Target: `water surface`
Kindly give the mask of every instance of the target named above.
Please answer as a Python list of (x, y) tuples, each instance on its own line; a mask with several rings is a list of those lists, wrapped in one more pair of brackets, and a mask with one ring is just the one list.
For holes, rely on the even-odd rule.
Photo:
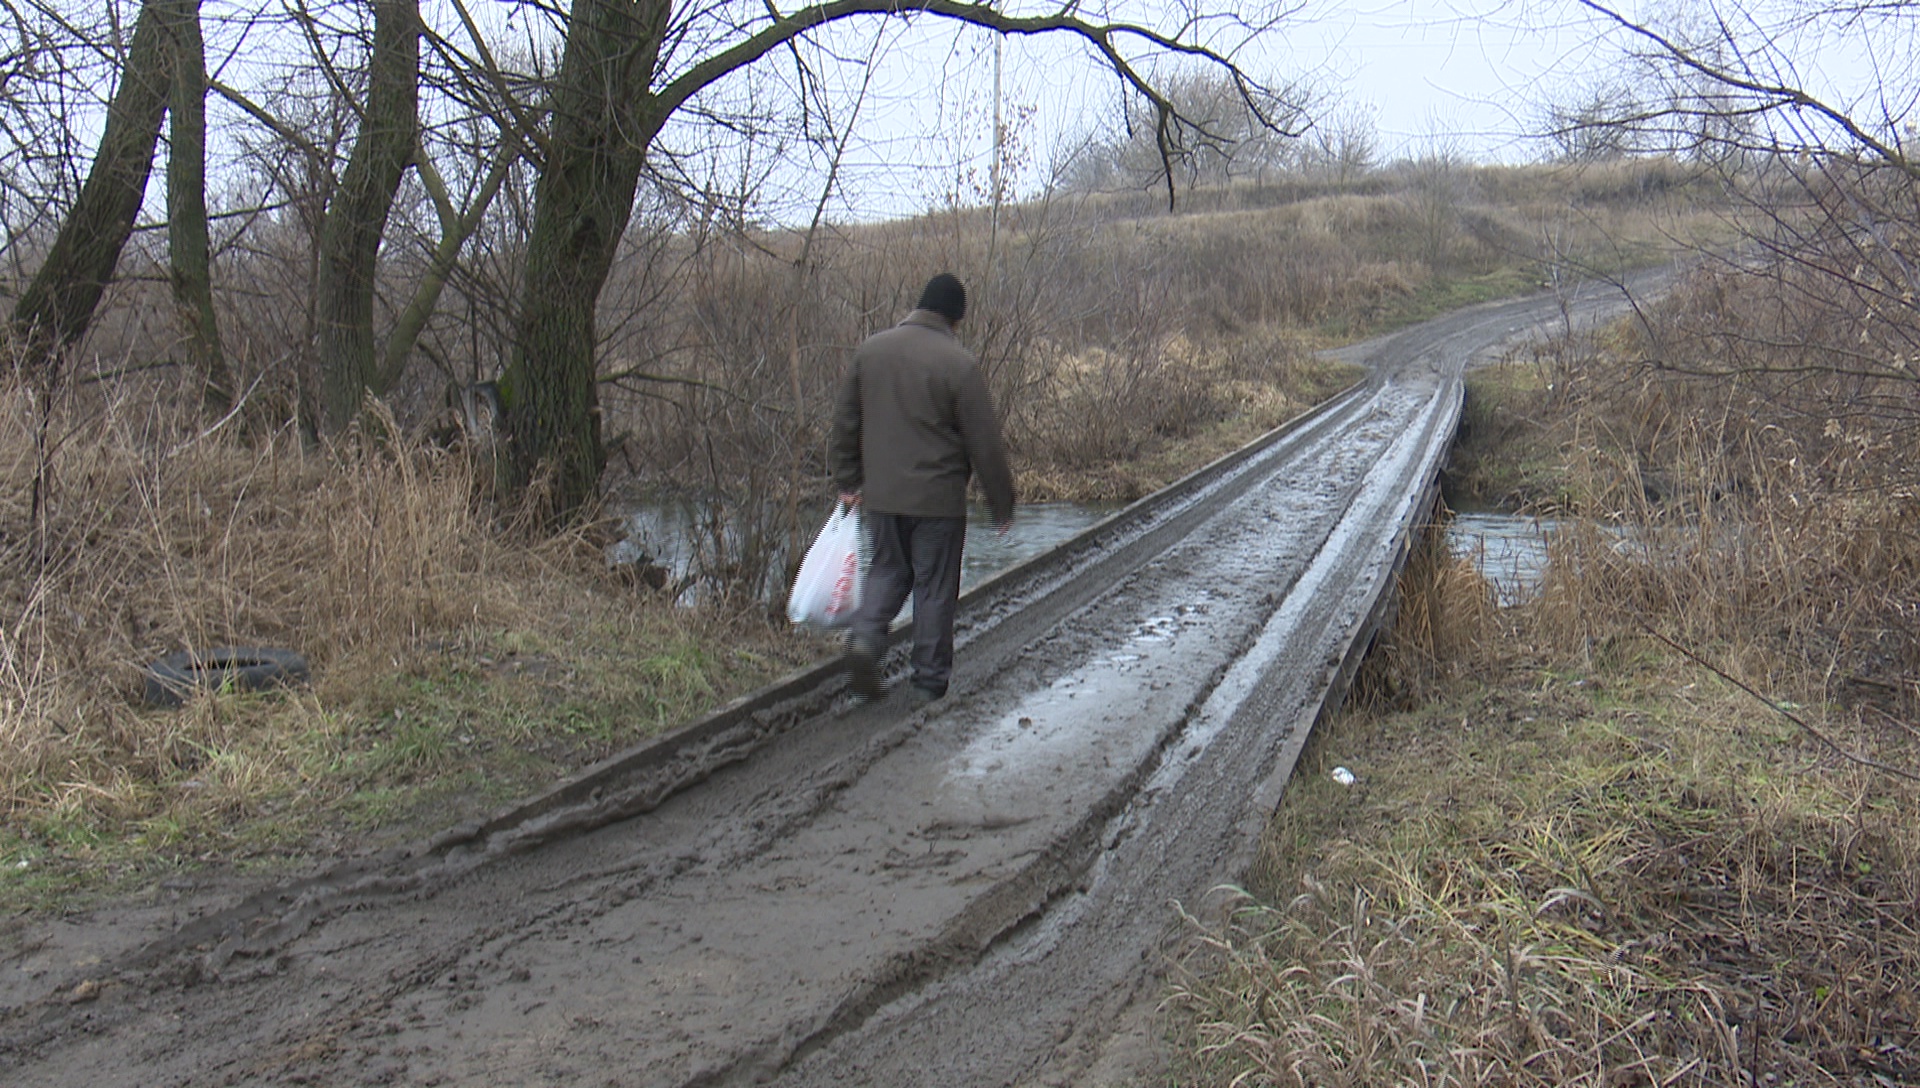
[[(1456, 512), (1444, 530), (1451, 554), (1471, 560), (1492, 585), (1497, 602), (1504, 606), (1523, 602), (1535, 595), (1548, 566), (1548, 538), (1568, 525), (1564, 520), (1485, 511)], [(1121, 509), (1122, 504), (1061, 503), (1019, 505), (1011, 531), (1003, 536), (994, 529), (984, 507), (969, 511), (961, 584), (963, 590), (1060, 545)], [(737, 525), (716, 526), (695, 503), (663, 503), (646, 506), (628, 515), (629, 538), (611, 549), (608, 560), (630, 562), (640, 555), (667, 568), (675, 579), (715, 565), (715, 558), (739, 553), (742, 543)], [(784, 599), (786, 555), (775, 549), (766, 556), (771, 569), (764, 583), (769, 596)]]
[(964, 590), (999, 572), (1040, 554), (1068, 540), (1122, 508), (1119, 504), (1044, 503), (1018, 506), (1012, 529), (1003, 536), (992, 527), (989, 516), (984, 509), (973, 509), (969, 513), (960, 587)]
[(1504, 607), (1528, 601), (1537, 593), (1548, 566), (1548, 539), (1567, 525), (1563, 520), (1494, 512), (1456, 512), (1445, 529), (1450, 554), (1473, 561), (1493, 588), (1496, 602)]

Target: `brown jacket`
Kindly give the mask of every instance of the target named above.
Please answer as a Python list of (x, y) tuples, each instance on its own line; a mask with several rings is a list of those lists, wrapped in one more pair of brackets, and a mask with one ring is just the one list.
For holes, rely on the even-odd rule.
[(830, 450), (833, 475), (841, 492), (862, 492), (864, 505), (878, 513), (931, 517), (964, 517), (969, 476), (978, 474), (996, 524), (1010, 521), (1016, 495), (999, 422), (979, 366), (958, 340), (943, 315), (917, 309), (896, 326), (868, 337), (856, 350), (837, 397)]

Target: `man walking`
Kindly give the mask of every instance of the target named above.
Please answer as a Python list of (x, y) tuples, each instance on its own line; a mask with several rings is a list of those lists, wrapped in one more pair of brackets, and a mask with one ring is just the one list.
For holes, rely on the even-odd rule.
[(881, 694), (878, 664), (888, 626), (911, 592), (913, 606), (912, 694), (920, 702), (944, 696), (952, 673), (954, 620), (960, 579), (968, 482), (976, 474), (984, 488), (995, 527), (1005, 532), (1014, 513), (1014, 486), (998, 419), (979, 366), (953, 332), (966, 313), (965, 288), (955, 276), (943, 272), (927, 282), (916, 309), (896, 326), (869, 337), (856, 351), (839, 390), (832, 430), (831, 465), (842, 503), (863, 504), (874, 547), (867, 582), (848, 637), (847, 662), (855, 695), (871, 700)]

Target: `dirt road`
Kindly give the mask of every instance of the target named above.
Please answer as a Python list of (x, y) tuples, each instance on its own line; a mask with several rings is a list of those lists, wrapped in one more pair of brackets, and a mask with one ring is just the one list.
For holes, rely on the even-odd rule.
[[(1460, 371), (1472, 356), (1560, 314), (1556, 301), (1540, 297), (1457, 314), (1353, 350), (1374, 367), (1372, 380), (1306, 419), (970, 593), (962, 609), (958, 671), (947, 699), (914, 712), (901, 699), (855, 708), (833, 668), (812, 669), (677, 736), (625, 756), (484, 825), (456, 829), (413, 851), (365, 860), (234, 903), (180, 887), (143, 903), (34, 927), (10, 940), (0, 964), (0, 1083), (26, 1085), (347, 1084), (888, 1085), (1114, 1084), (1152, 1063), (1138, 1030), (1157, 993), (1159, 953), (1177, 932), (1175, 904), (1204, 913), (1213, 887), (1242, 873), (1316, 717), (1368, 637), (1457, 419)], [(1617, 307), (1617, 292), (1577, 302), (1580, 313)]]

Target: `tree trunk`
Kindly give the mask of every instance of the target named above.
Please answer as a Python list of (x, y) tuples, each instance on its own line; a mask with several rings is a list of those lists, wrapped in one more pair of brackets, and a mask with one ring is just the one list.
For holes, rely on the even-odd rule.
[(85, 334), (142, 205), (163, 118), (168, 107), (170, 52), (163, 22), (165, 0), (145, 0), (138, 18), (122, 76), (109, 109), (100, 146), (78, 199), (62, 225), (43, 264), (20, 297), (12, 319), (16, 358), (29, 368), (53, 371), (59, 352)]
[(508, 144), (504, 140), (486, 177), (465, 212), (456, 209), (437, 170), (422, 151), (416, 163), (416, 172), (435, 205), (442, 233), (419, 286), (406, 306), (397, 314), (370, 391), (382, 397), (402, 378), (412, 351), (435, 308), (462, 247), (473, 234), (519, 158), (518, 146)]
[(317, 309), (316, 352), (322, 375), (323, 405), (328, 430), (338, 432), (357, 416), (364, 392), (377, 381), (379, 360), (373, 329), (375, 285), (379, 248), (398, 187), (416, 145), (420, 23), (417, 0), (374, 0), (375, 23), (366, 106), (346, 171), (329, 203), (321, 234), (316, 294)]
[(234, 387), (222, 350), (212, 296), (209, 233), (205, 194), (205, 110), (206, 76), (200, 21), (200, 0), (169, 0), (168, 27), (173, 60), (170, 105), (170, 149), (167, 169), (170, 279), (176, 311), (183, 330), (188, 358), (200, 380), (203, 406), (215, 418), (226, 414), (233, 406)]
[[(1054, 14), (1014, 17), (972, 0), (820, 0), (785, 13), (769, 2), (765, 24), (732, 22), (731, 9), (695, 7), (673, 31), (675, 45), (696, 54), (690, 66), (656, 89), (652, 82), (673, 9), (672, 0), (577, 0), (570, 10), (563, 62), (549, 100), (551, 120), (528, 244), (525, 284), (507, 371), (500, 382), (506, 443), (499, 478), (505, 491), (529, 493), (534, 511), (550, 526), (565, 522), (596, 500), (603, 455), (596, 385), (595, 305), (628, 222), (640, 172), (664, 120), (701, 91), (819, 26), (854, 17), (927, 12), (1005, 33), (1078, 35), (1108, 57), (1118, 78), (1154, 105), (1161, 157), (1167, 161), (1187, 136), (1217, 138), (1209, 128), (1184, 114), (1113, 45), (1118, 34), (1162, 50), (1219, 64), (1245, 81), (1230, 59), (1208, 47), (1183, 43), (1141, 25), (1084, 23), (1071, 4)], [(1169, 203), (1175, 190), (1168, 172)]]
[(509, 491), (523, 492), (538, 480), (538, 515), (549, 525), (561, 524), (595, 502), (604, 456), (597, 399), (595, 307), (629, 218), (646, 149), (662, 123), (649, 86), (671, 5), (667, 0), (582, 0), (574, 6), (553, 103), (546, 161), (539, 177), (517, 333), (502, 386), (506, 443), (502, 482)]

